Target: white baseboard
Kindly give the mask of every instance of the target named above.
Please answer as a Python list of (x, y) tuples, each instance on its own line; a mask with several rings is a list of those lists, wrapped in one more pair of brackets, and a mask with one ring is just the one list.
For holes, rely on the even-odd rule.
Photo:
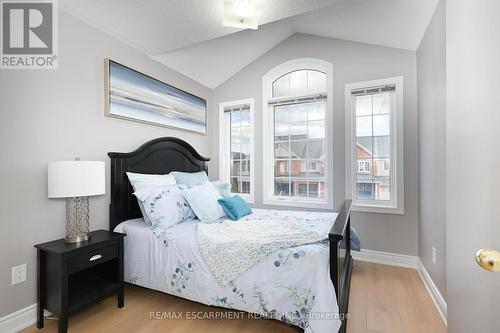
[(383, 252), (370, 250), (366, 250), (362, 249), (361, 252), (351, 251), (352, 257), (356, 260), (388, 265), (409, 268), (417, 269), (418, 257), (414, 256)]
[[(23, 329), (36, 323), (37, 319), (37, 305), (36, 303), (12, 313), (0, 318), (0, 332), (7, 333), (15, 333)], [(47, 310), (44, 310), (44, 316), (47, 317), (53, 314)]]
[(37, 305), (36, 303), (12, 313), (0, 318), (0, 332), (10, 333), (14, 333), (19, 331), (35, 323), (37, 316)]
[(424, 284), (436, 307), (445, 325), (447, 326), (447, 304), (436, 286), (422, 263), (419, 258), (417, 270)]

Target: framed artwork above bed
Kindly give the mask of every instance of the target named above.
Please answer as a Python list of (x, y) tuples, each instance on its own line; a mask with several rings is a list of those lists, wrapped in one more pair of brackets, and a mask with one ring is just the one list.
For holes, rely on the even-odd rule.
[(207, 121), (206, 100), (182, 90), (109, 59), (105, 59), (105, 115), (154, 125), (184, 130), (205, 135), (207, 130)]

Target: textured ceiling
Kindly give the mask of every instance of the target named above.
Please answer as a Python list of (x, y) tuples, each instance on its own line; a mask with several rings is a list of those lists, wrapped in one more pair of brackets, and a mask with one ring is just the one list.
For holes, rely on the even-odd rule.
[(143, 51), (151, 57), (210, 88), (215, 88), (244, 67), (296, 32), (404, 49), (416, 50), (436, 7), (438, 0), (256, 0), (262, 3), (258, 30), (241, 30), (222, 26), (223, 0), (65, 0), (60, 2), (62, 9), (130, 45)]
[[(61, 0), (60, 5), (61, 9), (151, 55), (162, 53), (204, 41), (227, 35), (242, 30), (222, 26), (224, 0)], [(259, 23), (263, 24), (299, 14), (331, 4), (335, 0), (257, 0), (261, 5), (262, 9), (259, 16)]]

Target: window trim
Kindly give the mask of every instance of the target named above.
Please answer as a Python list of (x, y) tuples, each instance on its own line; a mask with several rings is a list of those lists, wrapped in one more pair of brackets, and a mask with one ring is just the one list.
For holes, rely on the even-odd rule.
[[(269, 71), (263, 77), (262, 82), (263, 89), (262, 93), (263, 143), (263, 205), (327, 209), (333, 209), (334, 205), (333, 170), (333, 117), (333, 65), (325, 60), (314, 58), (298, 58), (280, 64)], [(290, 72), (307, 69), (320, 71), (326, 73), (327, 97), (325, 120), (325, 184), (326, 188), (324, 200), (304, 199), (277, 198), (274, 194), (274, 167), (269, 167), (273, 160), (274, 148), (274, 139), (270, 136), (273, 131), (273, 114), (270, 109), (269, 103), (278, 100), (282, 100), (293, 99), (300, 96), (285, 96), (278, 98), (273, 98), (273, 81)]]
[(225, 126), (225, 119), (224, 110), (229, 107), (235, 107), (248, 104), (250, 109), (250, 167), (250, 194), (235, 193), (231, 192), (231, 194), (236, 194), (240, 196), (249, 203), (254, 204), (255, 202), (255, 125), (255, 98), (246, 98), (248, 99), (243, 99), (223, 102), (219, 103), (219, 180), (230, 183), (230, 174), (228, 162), (226, 154), (229, 143), (227, 141), (225, 137), (227, 134), (227, 129)]
[[(352, 211), (394, 214), (404, 214), (404, 135), (403, 112), (403, 76), (352, 83), (345, 85), (345, 104), (346, 116), (345, 120), (346, 142), (346, 197), (352, 199)], [(356, 191), (355, 173), (356, 153), (355, 120), (355, 106), (350, 91), (367, 88), (385, 85), (396, 85), (395, 96), (396, 96), (395, 107), (395, 111), (391, 113), (391, 133), (396, 133), (391, 138), (391, 181), (396, 180), (395, 186), (390, 188), (396, 192), (391, 194), (395, 199), (386, 204), (379, 202), (359, 201), (354, 198)]]

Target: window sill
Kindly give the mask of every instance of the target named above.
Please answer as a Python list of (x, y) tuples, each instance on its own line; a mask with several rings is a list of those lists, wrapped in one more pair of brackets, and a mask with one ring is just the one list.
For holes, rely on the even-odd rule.
[(386, 214), (403, 215), (405, 214), (404, 210), (405, 209), (401, 207), (383, 206), (379, 206), (359, 204), (353, 203), (351, 209), (352, 211), (359, 212), (375, 213)]
[(307, 208), (328, 209), (332, 209), (333, 205), (328, 202), (320, 202), (302, 201), (282, 200), (264, 199), (263, 203), (264, 205), (273, 206), (293, 207), (298, 208)]

